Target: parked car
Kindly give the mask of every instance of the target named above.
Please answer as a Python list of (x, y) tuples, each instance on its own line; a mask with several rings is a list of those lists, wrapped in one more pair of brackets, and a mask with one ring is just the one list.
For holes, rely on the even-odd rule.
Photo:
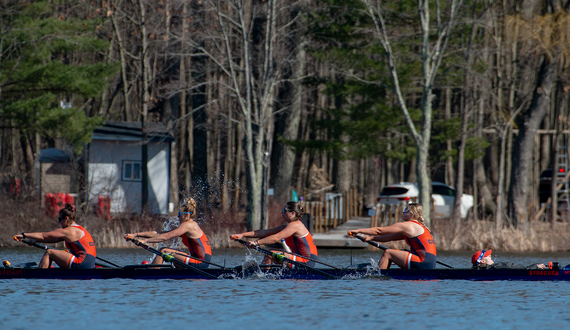
[[(398, 204), (402, 202), (412, 202), (416, 200), (419, 194), (417, 183), (400, 182), (400, 183), (387, 186), (384, 187), (376, 200), (378, 203), (387, 204)], [(432, 182), (432, 198), (434, 205), (434, 211), (435, 217), (442, 218), (451, 216), (456, 193), (454, 188), (440, 182)], [(473, 206), (473, 195), (463, 194), (461, 201), (461, 217), (466, 218), (468, 213)]]

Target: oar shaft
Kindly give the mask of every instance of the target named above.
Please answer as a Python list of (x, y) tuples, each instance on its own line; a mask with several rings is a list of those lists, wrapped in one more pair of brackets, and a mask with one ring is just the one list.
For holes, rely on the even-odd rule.
[(178, 252), (174, 252), (174, 254), (175, 254), (187, 257), (188, 258), (206, 263), (211, 265), (216, 266), (220, 268), (225, 269), (225, 267), (214, 263), (203, 260), (200, 259), (187, 254), (182, 253)]
[[(328, 277), (332, 279), (338, 279), (338, 277), (323, 271), (309, 266), (303, 263), (295, 261), (285, 257), (285, 255), (281, 253), (277, 253), (267, 250), (255, 245), (254, 248), (258, 251), (275, 258), (279, 261), (288, 263), (299, 266), (324, 276)], [(239, 239), (235, 240), (244, 245), (248, 245), (246, 241)]]
[(302, 258), (306, 259), (310, 261), (324, 265), (335, 269), (340, 270), (340, 269), (334, 266), (309, 258), (305, 257), (307, 256), (301, 256), (303, 255), (296, 254), (292, 252), (286, 252), (286, 253)]
[(135, 239), (131, 238), (126, 239), (132, 241), (136, 245), (141, 247), (157, 255), (162, 257), (165, 261), (174, 263), (184, 268), (191, 270), (208, 278), (213, 279), (217, 279), (217, 277), (202, 270), (178, 260), (172, 255), (166, 253), (160, 252), (160, 251), (149, 246)]
[[(389, 249), (389, 248), (377, 242), (373, 241), (366, 241), (365, 237), (359, 234), (358, 234), (354, 236), (360, 240), (380, 249), (385, 250)], [(436, 261), (437, 263), (447, 267), (450, 268), (454, 268), (454, 267), (439, 261)], [(393, 249), (396, 250), (398, 249)]]
[(118, 268), (122, 268), (123, 267), (114, 263), (99, 257), (97, 257), (95, 258), (104, 262), (106, 262), (106, 263)]

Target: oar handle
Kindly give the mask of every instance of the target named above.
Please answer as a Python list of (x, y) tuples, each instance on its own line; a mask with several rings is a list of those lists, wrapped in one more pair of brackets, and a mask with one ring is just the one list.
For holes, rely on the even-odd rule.
[(355, 237), (362, 241), (380, 249), (385, 250), (389, 249), (389, 248), (377, 242), (373, 241), (367, 241), (365, 237), (360, 234), (356, 234)]
[[(373, 241), (366, 241), (366, 238), (360, 234), (353, 235), (360, 240), (369, 244), (385, 251), (385, 250), (389, 249), (389, 248), (377, 242)], [(435, 261), (439, 264), (449, 268), (454, 268), (454, 267), (439, 261)], [(393, 250), (397, 250), (399, 249), (395, 249)]]
[(37, 243), (38, 242), (33, 242), (27, 239), (19, 239), (15, 236), (14, 235), (14, 240), (23, 242), (24, 243), (30, 246), (32, 246), (47, 250), (48, 249), (54, 249), (51, 247), (49, 247), (45, 245)]

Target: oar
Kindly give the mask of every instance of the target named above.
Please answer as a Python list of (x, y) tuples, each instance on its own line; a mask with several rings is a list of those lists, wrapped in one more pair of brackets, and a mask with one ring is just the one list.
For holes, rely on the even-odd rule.
[[(307, 269), (311, 271), (327, 277), (333, 279), (339, 279), (338, 277), (318, 269), (309, 266), (301, 262), (298, 262), (285, 257), (283, 253), (277, 253), (267, 250), (256, 245), (252, 247), (258, 251), (273, 257), (277, 260), (281, 262), (285, 262), (293, 264)], [(238, 242), (245, 245), (248, 243), (240, 239), (234, 239)]]
[(292, 255), (306, 259), (310, 261), (324, 265), (338, 270), (342, 270), (341, 269), (336, 267), (319, 261), (312, 259), (306, 257), (298, 254), (296, 254), (292, 252), (285, 252)]
[[(30, 246), (33, 246), (42, 249), (46, 250), (49, 249), (56, 249), (52, 247), (51, 247), (35, 242), (32, 243), (30, 240), (24, 239), (20, 240), (15, 236), (14, 235), (14, 240), (23, 242), (24, 243)], [(99, 257), (95, 258), (98, 259), (109, 264), (114, 266), (118, 268), (122, 268), (122, 266), (120, 266), (104, 259)], [(96, 262), (96, 265), (99, 266), (105, 267), (108, 266), (97, 262)]]
[(216, 266), (223, 269), (227, 269), (225, 267), (211, 262), (208, 262), (204, 260), (194, 257), (193, 256), (178, 252), (175, 252), (173, 253), (179, 255), (184, 256), (191, 259), (200, 261), (204, 263), (210, 264), (211, 265)]
[(176, 259), (173, 255), (161, 252), (135, 239), (131, 238), (127, 238), (127, 241), (132, 241), (136, 245), (141, 247), (157, 255), (162, 257), (165, 261), (173, 263), (202, 275), (211, 279), (217, 279), (217, 277), (202, 270), (187, 264)]
[[(389, 248), (377, 242), (373, 241), (366, 241), (366, 238), (363, 236), (359, 234), (357, 234), (354, 236), (363, 242), (367, 243), (377, 248), (381, 249), (385, 251), (385, 250), (389, 249)], [(447, 267), (449, 268), (453, 268), (455, 267), (451, 266), (439, 261), (436, 261), (437, 263)], [(395, 249), (393, 250), (397, 250), (399, 249)]]

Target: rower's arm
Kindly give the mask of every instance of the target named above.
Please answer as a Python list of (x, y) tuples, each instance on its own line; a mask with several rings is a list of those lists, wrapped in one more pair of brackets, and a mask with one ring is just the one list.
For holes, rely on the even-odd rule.
[(278, 232), (271, 235), (269, 235), (257, 241), (257, 244), (262, 245), (267, 245), (276, 243), (281, 241), (281, 239), (284, 239), (293, 235), (297, 232), (298, 228), (295, 223), (290, 223), (283, 228), (283, 229)]
[(263, 238), (277, 233), (284, 229), (287, 225), (282, 225), (277, 227), (269, 229), (252, 231), (248, 232), (242, 233), (242, 237), (251, 238)]
[(410, 223), (405, 223), (401, 222), (389, 226), (383, 227), (376, 227), (365, 229), (361, 232), (369, 235), (378, 236), (397, 234), (407, 234), (412, 228), (410, 228)]
[(131, 233), (124, 235), (125, 239), (131, 238), (131, 239), (140, 237), (143, 238), (150, 238), (155, 236), (158, 235), (158, 232), (154, 231), (146, 231), (148, 232), (143, 232)]
[(149, 231), (145, 232), (138, 232), (134, 234), (136, 239), (136, 237), (150, 238), (158, 235), (158, 232), (156, 231)]
[(66, 229), (62, 228), (49, 232), (48, 232), (25, 233), (26, 237), (40, 242), (51, 243), (60, 242), (65, 240), (69, 234), (67, 228)]
[(161, 233), (151, 237), (145, 240), (146, 243), (159, 243), (184, 235), (188, 230), (188, 228), (182, 224), (178, 227), (170, 231)]
[(395, 233), (397, 234), (388, 234), (384, 235), (374, 236), (372, 238), (373, 241), (382, 242), (387, 242), (399, 240), (403, 240), (404, 239), (404, 235), (400, 233)]
[(349, 235), (353, 236), (357, 234), (364, 234), (373, 236), (382, 234), (381, 233), (381, 231), (382, 227), (374, 227), (370, 228), (364, 228), (360, 229), (350, 230), (348, 232)]

